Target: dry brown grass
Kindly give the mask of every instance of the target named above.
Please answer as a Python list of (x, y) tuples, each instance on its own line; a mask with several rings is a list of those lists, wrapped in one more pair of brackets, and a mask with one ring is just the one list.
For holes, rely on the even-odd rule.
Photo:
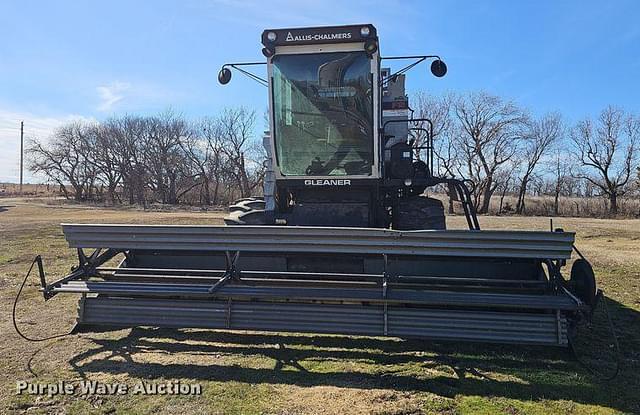
[[(27, 343), (14, 334), (9, 317), (15, 291), (34, 253), (42, 253), (51, 278), (65, 273), (75, 261), (74, 252), (67, 248), (58, 225), (62, 222), (221, 224), (221, 213), (177, 212), (150, 212), (27, 203), (20, 199), (2, 199), (0, 210), (0, 308), (2, 312), (0, 347), (0, 412), (42, 413), (318, 413), (327, 414), (358, 413), (599, 413), (640, 412), (639, 383), (640, 355), (640, 220), (612, 220), (569, 218), (555, 219), (554, 226), (577, 232), (577, 244), (594, 263), (600, 284), (610, 296), (626, 364), (620, 377), (611, 383), (602, 383), (579, 366), (565, 350), (403, 341), (397, 339), (188, 330), (129, 329), (102, 333), (88, 333), (42, 343)], [(63, 379), (76, 382), (83, 379), (131, 383), (141, 380), (179, 380), (203, 385), (204, 393), (201, 397), (133, 396), (90, 398), (80, 396), (45, 398), (14, 395), (16, 379), (48, 383)], [(19, 306), (19, 322), (30, 335), (45, 336), (71, 328), (75, 315), (75, 298), (60, 295), (44, 304), (33, 280)], [(549, 229), (547, 217), (480, 217), (484, 229)], [(448, 217), (449, 227), (464, 227), (463, 217)]]
[[(559, 207), (558, 216), (577, 217), (609, 217), (607, 200), (602, 197), (561, 197), (559, 200)], [(554, 209), (554, 201), (552, 196), (527, 196), (525, 203), (525, 215), (538, 216), (553, 215)], [(619, 199), (619, 207), (618, 217), (636, 218), (640, 217), (640, 199), (637, 195)], [(511, 209), (515, 209), (517, 202), (517, 197), (507, 195), (504, 199), (503, 204), (503, 211), (509, 203)], [(499, 196), (494, 196), (491, 201), (490, 212), (495, 214), (499, 212)]]
[[(559, 197), (558, 215), (554, 215), (554, 197), (546, 195), (536, 196), (528, 195), (525, 200), (525, 211), (523, 215), (515, 215), (515, 208), (517, 204), (517, 197), (509, 194), (505, 195), (501, 210), (500, 203), (500, 195), (496, 194), (492, 197), (489, 209), (489, 214), (495, 216), (548, 216), (599, 218), (612, 218), (608, 210), (607, 200), (602, 197)], [(628, 197), (620, 198), (618, 202), (619, 211), (616, 217), (635, 219), (640, 218), (640, 197), (636, 194)], [(444, 193), (431, 193), (430, 196), (441, 200), (445, 206), (448, 206), (448, 195)], [(459, 206), (455, 206), (456, 212), (462, 212)]]
[(54, 185), (40, 184), (32, 184), (24, 183), (21, 194), (19, 184), (11, 183), (0, 183), (0, 197), (51, 197), (60, 195), (59, 187)]

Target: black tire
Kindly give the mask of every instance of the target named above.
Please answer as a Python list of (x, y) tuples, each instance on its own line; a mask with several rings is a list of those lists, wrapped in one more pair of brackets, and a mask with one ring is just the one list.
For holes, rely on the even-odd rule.
[(597, 287), (594, 272), (589, 262), (583, 259), (577, 259), (573, 264), (571, 269), (570, 284), (571, 291), (581, 300), (590, 307), (594, 307), (597, 299)]
[(262, 197), (255, 197), (251, 196), (253, 197), (248, 197), (235, 200), (232, 204), (237, 204), (242, 202), (260, 200), (264, 200), (264, 198)]
[(256, 199), (252, 200), (246, 200), (238, 201), (228, 207), (230, 212), (239, 211), (247, 212), (253, 210), (264, 210), (265, 206), (265, 200), (259, 200)]
[(250, 201), (246, 201), (239, 203), (242, 205), (248, 207), (252, 209), (256, 209), (260, 210), (261, 209), (263, 210), (265, 207), (265, 201), (263, 200), (252, 200)]
[(229, 215), (223, 219), (226, 225), (261, 225), (266, 224), (265, 213), (265, 203), (264, 198), (252, 197), (236, 200), (233, 204), (229, 206)]
[(400, 199), (393, 210), (392, 225), (393, 229), (402, 230), (423, 230), (427, 229), (434, 230), (446, 230), (446, 224), (444, 210), (444, 206), (440, 200), (426, 197), (417, 196), (404, 199)]
[(223, 220), (226, 225), (262, 225), (266, 224), (265, 211), (261, 209), (252, 209), (248, 211), (233, 211), (227, 216)]
[(229, 212), (234, 212), (238, 211), (243, 212), (247, 212), (251, 210), (251, 208), (249, 207), (238, 204), (234, 204), (236, 205), (232, 205), (228, 207)]

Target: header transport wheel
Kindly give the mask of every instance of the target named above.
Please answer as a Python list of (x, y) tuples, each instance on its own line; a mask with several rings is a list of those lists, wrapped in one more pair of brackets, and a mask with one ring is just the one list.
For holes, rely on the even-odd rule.
[(571, 269), (570, 286), (571, 291), (581, 300), (586, 304), (593, 308), (596, 303), (597, 293), (597, 289), (594, 272), (590, 263), (584, 259), (577, 259), (574, 263)]

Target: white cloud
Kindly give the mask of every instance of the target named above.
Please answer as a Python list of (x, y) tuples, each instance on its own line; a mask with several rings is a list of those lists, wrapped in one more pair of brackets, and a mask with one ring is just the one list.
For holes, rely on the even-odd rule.
[[(24, 120), (24, 128), (25, 148), (29, 139), (38, 139), (43, 140), (49, 137), (53, 133), (55, 129), (68, 122), (78, 120), (84, 120), (88, 121), (94, 119), (75, 114), (71, 114), (59, 116), (52, 116), (35, 114), (24, 112), (13, 111), (0, 108), (0, 182), (10, 182), (17, 183), (19, 179), (20, 141), (20, 122)], [(42, 178), (35, 177), (28, 172), (25, 160), (24, 178), (25, 182), (34, 182), (42, 181)]]
[(114, 105), (123, 100), (125, 97), (123, 93), (130, 89), (131, 85), (129, 83), (117, 81), (115, 81), (107, 85), (98, 86), (96, 89), (101, 101), (97, 108), (99, 111), (106, 112), (113, 110)]

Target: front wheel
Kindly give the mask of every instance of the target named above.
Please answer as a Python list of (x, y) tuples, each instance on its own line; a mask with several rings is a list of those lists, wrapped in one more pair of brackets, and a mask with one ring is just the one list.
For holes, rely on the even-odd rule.
[(396, 205), (393, 209), (392, 218), (392, 225), (393, 229), (402, 230), (424, 230), (428, 229), (435, 230), (446, 230), (446, 224), (444, 212), (444, 207), (441, 201), (433, 198), (417, 196), (407, 198), (398, 200)]
[(256, 198), (245, 198), (237, 201), (229, 207), (229, 214), (224, 219), (225, 225), (262, 225), (266, 224), (265, 211), (265, 204), (264, 199)]

